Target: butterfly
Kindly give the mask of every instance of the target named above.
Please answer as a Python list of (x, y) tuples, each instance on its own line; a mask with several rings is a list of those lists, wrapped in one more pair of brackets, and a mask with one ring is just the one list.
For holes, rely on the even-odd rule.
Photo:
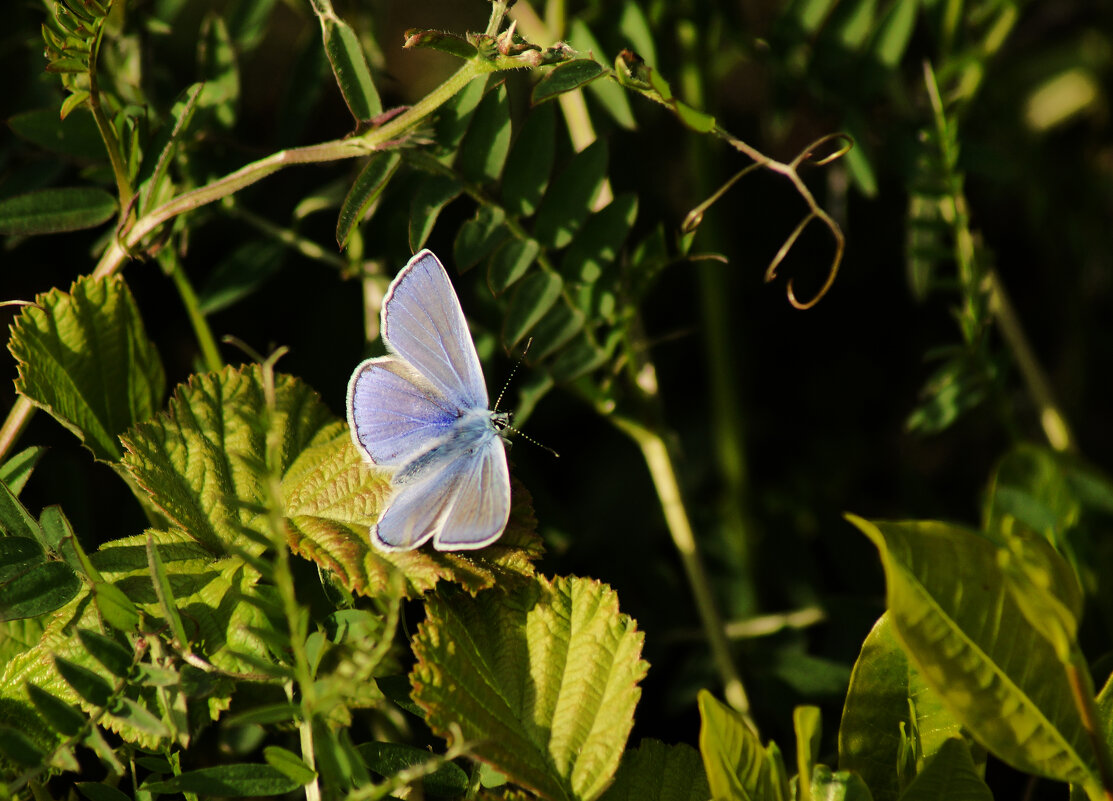
[(509, 415), (490, 410), (483, 373), (460, 303), (443, 265), (431, 251), (423, 250), (411, 258), (389, 286), (381, 311), (381, 333), (389, 355), (363, 361), (355, 370), (348, 385), (347, 416), (354, 444), (373, 465), (393, 469), (392, 493), (371, 532), (373, 544), (389, 552), (416, 549), (431, 538), (437, 550), (482, 549), (499, 538), (508, 522), (511, 491), (503, 435), (509, 424)]

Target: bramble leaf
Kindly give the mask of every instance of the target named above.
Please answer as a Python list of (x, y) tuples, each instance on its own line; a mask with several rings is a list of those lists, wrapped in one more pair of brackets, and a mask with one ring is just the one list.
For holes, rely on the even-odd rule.
[(459, 592), (431, 597), (426, 616), (413, 641), (417, 662), (411, 674), (415, 701), (426, 710), (429, 725), (442, 736), (450, 737), (454, 723), (473, 747), (473, 755), (506, 775), (508, 779), (550, 799), (595, 799), (603, 792), (617, 768), (629, 732), (640, 691), (637, 685), (648, 667), (640, 658), (643, 637), (631, 619), (619, 613), (616, 594), (608, 586), (583, 578), (544, 579), (509, 594), (497, 589), (469, 598)]
[(10, 348), (18, 363), (17, 389), (75, 433), (100, 461), (117, 462), (124, 453), (118, 436), (135, 423), (151, 418), (160, 404), (164, 390), (164, 374), (159, 356), (147, 337), (136, 305), (122, 278), (113, 276), (100, 280), (84, 277), (75, 282), (68, 293), (55, 289), (36, 297), (36, 306), (26, 307), (15, 320)]

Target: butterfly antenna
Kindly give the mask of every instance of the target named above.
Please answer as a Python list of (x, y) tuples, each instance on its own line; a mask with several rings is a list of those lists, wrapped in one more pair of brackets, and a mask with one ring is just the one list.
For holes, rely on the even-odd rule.
[(511, 372), (497, 398), (492, 411), (497, 411), (510, 384), (528, 352), (530, 346), (532, 342), (532, 337), (528, 339), (522, 352), (512, 368)]
[[(532, 337), (527, 340), (524, 348), (518, 359), (515, 363), (507, 380), (497, 399), (492, 411), (497, 411), (510, 384), (528, 352), (532, 342)], [(521, 438), (559, 458), (559, 453), (552, 448), (543, 444), (506, 422), (501, 426), (504, 430), (508, 431)]]

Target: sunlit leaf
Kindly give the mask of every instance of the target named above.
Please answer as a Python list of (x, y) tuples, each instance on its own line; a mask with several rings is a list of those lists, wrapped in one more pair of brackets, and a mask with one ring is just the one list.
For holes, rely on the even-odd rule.
[(992, 801), (993, 795), (974, 765), (969, 748), (960, 737), (947, 740), (940, 749), (925, 765), (901, 796), (901, 801), (942, 801)]
[(605, 73), (607, 69), (592, 59), (576, 59), (559, 65), (549, 72), (534, 86), (531, 96), (532, 104), (539, 105), (564, 93), (585, 86)]
[(401, 158), (397, 152), (391, 151), (373, 154), (356, 179), (344, 200), (340, 211), (336, 229), (336, 240), (341, 249), (345, 248), (352, 233), (381, 195), (400, 164)]
[(512, 780), (549, 799), (594, 799), (605, 789), (617, 767), (632, 723), (646, 665), (640, 658), (642, 636), (628, 617), (619, 613), (616, 594), (606, 586), (584, 578), (558, 578), (550, 582), (543, 579), (516, 592), (488, 591), (471, 599), (456, 592), (449, 597), (433, 596), (427, 605), (427, 616), (413, 640), (417, 662), (411, 675), (415, 701), (425, 709), (430, 726), (442, 736), (450, 736), (455, 723), (474, 755)]
[[(599, 102), (599, 106), (617, 122), (621, 127), (632, 130), (636, 125), (626, 91), (614, 81), (608, 80), (592, 81), (587, 87), (588, 92), (594, 95)], [(572, 21), (567, 39), (576, 50), (585, 53), (591, 53), (600, 63), (610, 63), (610, 59), (581, 17), (577, 15)]]
[(43, 446), (32, 446), (22, 450), (7, 458), (0, 466), (0, 482), (10, 489), (13, 495), (18, 496), (38, 462), (47, 449)]
[(512, 237), (496, 249), (488, 264), (488, 284), (493, 294), (499, 295), (515, 283), (523, 276), (540, 253), (540, 247), (537, 242), (531, 239), (523, 240)]
[(497, 180), (502, 171), (510, 147), (511, 131), (508, 96), (505, 83), (499, 83), (486, 94), (474, 113), (471, 123), (460, 147), (457, 167), (468, 181), (481, 184)]
[(462, 273), (470, 269), (491, 253), (510, 233), (505, 224), (505, 214), (501, 207), (493, 205), (481, 205), (478, 209), (475, 217), (465, 222), (460, 228), (455, 239), (453, 254), (456, 269)]
[(1028, 623), (1017, 604), (998, 565), (998, 545), (982, 534), (938, 522), (870, 522), (851, 516), (852, 520), (880, 549), (887, 579), (887, 597), (894, 630), (928, 685), (939, 694), (952, 714), (990, 751), (1020, 770), (1086, 786), (1100, 787), (1093, 751), (1076, 705), (1069, 677), (1052, 644)]
[(592, 202), (605, 180), (608, 158), (606, 140), (599, 140), (573, 158), (553, 183), (542, 200), (536, 216), (533, 231), (534, 236), (542, 245), (558, 248), (566, 246), (572, 239), (575, 232), (590, 213)]
[(152, 417), (164, 393), (164, 376), (160, 359), (152, 343), (148, 340), (135, 303), (121, 277), (113, 276), (100, 280), (84, 277), (75, 282), (67, 294), (56, 289), (36, 297), (36, 306), (26, 307), (16, 319), (9, 346), (19, 365), (18, 389), (81, 438), (97, 459), (116, 462), (123, 454), (118, 436), (135, 423)]
[(560, 276), (554, 273), (538, 270), (530, 274), (517, 285), (505, 317), (503, 329), (503, 340), (507, 347), (512, 347), (522, 340), (560, 298), (563, 287), (563, 282)]
[(704, 689), (698, 695), (701, 723), (699, 742), (702, 759), (713, 798), (746, 799), (760, 799), (764, 801), (786, 801), (790, 798), (787, 781), (782, 780), (784, 769), (778, 752), (773, 744), (766, 748), (738, 713), (720, 702)]
[(349, 109), (357, 122), (369, 120), (379, 115), (382, 111), (381, 101), (375, 87), (358, 37), (353, 29), (335, 14), (330, 0), (312, 0), (311, 4), (321, 23), (324, 45), (338, 85)]

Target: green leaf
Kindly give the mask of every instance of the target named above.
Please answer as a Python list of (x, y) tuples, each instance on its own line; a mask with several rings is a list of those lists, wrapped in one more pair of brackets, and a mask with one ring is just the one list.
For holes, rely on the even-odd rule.
[(52, 152), (77, 159), (102, 162), (107, 160), (107, 153), (91, 111), (74, 110), (63, 121), (52, 107), (27, 111), (11, 116), (7, 121), (8, 125), (16, 135)]
[(401, 162), (401, 155), (395, 151), (376, 153), (370, 157), (346, 196), (341, 207), (336, 228), (336, 240), (341, 250), (346, 246), (351, 235), (359, 223), (363, 221), (371, 208), (381, 195)]
[(435, 140), (449, 158), (455, 158), (459, 145), (471, 122), (473, 113), (485, 95), (487, 81), (474, 79), (441, 108), (435, 124)]
[[(618, 125), (629, 130), (635, 129), (636, 125), (626, 91), (617, 82), (610, 80), (591, 82), (586, 88), (599, 102), (600, 107), (610, 115)], [(580, 16), (573, 19), (569, 30), (568, 41), (578, 52), (591, 52), (598, 61), (610, 64), (610, 59), (606, 57), (603, 49)]]
[(991, 480), (983, 514), (985, 530), (1003, 535), (1019, 526), (1042, 535), (1051, 543), (1067, 545), (1067, 532), (1078, 524), (1082, 511), (1081, 501), (1072, 484), (1068, 471), (1058, 455), (1048, 449), (1027, 445), (1020, 445), (1005, 455), (998, 464)]
[(55, 729), (62, 734), (69, 737), (76, 735), (87, 722), (86, 716), (79, 710), (48, 692), (33, 684), (27, 683), (28, 695), (35, 707), (47, 722)]
[(45, 555), (42, 545), (34, 538), (18, 536), (5, 536), (0, 538), (0, 587), (5, 582), (14, 577), (22, 574), (35, 565), (45, 562)]
[(22, 503), (5, 484), (0, 484), (0, 528), (6, 536), (32, 539), (39, 543), (42, 551), (49, 550), (51, 545), (46, 538), (39, 524)]
[(122, 701), (122, 709), (114, 713), (113, 717), (124, 722), (132, 729), (144, 732), (156, 739), (168, 738), (172, 733), (169, 726), (138, 703), (130, 698), (124, 697)]
[(221, 127), (229, 130), (235, 123), (237, 114), (236, 109), (240, 96), (240, 77), (235, 55), (235, 47), (224, 20), (211, 11), (203, 18), (198, 38), (198, 53), (197, 57), (199, 80), (204, 82), (204, 87), (197, 100), (197, 107)]
[(346, 103), (357, 122), (370, 120), (382, 113), (382, 104), (374, 84), (358, 37), (353, 29), (336, 15), (329, 0), (312, 0), (313, 11), (318, 15), (322, 28), (324, 46), (336, 80)]
[(920, 4), (920, 0), (895, 0), (886, 11), (875, 32), (873, 49), (878, 62), (887, 68), (894, 69), (901, 61), (911, 38)]
[[(557, 303), (537, 323), (532, 330), (532, 342), (527, 356), (531, 363), (539, 362), (562, 347), (584, 327), (586, 317), (582, 312), (563, 303)], [(520, 410), (516, 417), (521, 415)]]
[(285, 702), (257, 707), (222, 719), (222, 726), (243, 726), (255, 724), (260, 725), (267, 725), (277, 723), (287, 723), (299, 720), (301, 713), (300, 704)]
[(606, 141), (600, 139), (573, 158), (554, 182), (541, 202), (534, 224), (533, 235), (541, 245), (556, 248), (563, 248), (570, 243), (575, 232), (591, 212), (591, 204), (605, 181), (608, 159)]
[(625, 753), (612, 785), (602, 795), (600, 801), (706, 801), (712, 796), (698, 751), (685, 744), (669, 746), (657, 740), (646, 738), (635, 748)]
[[(8, 488), (14, 496), (18, 496), (25, 485), (38, 461), (45, 454), (47, 449), (43, 446), (31, 446), (13, 455), (0, 464), (0, 482)], [(4, 521), (0, 520), (0, 525)]]
[(531, 96), (531, 104), (539, 105), (564, 93), (584, 86), (606, 73), (607, 69), (592, 59), (577, 59), (560, 64), (550, 71), (534, 86)]
[[(173, 524), (214, 553), (224, 553), (228, 546), (251, 548), (251, 541), (244, 533), (244, 528), (266, 531), (265, 527), (244, 504), (257, 503), (260, 479), (253, 465), (262, 463), (265, 449), (265, 434), (250, 423), (258, 419), (264, 403), (261, 367), (253, 366), (194, 376), (175, 391), (167, 411), (153, 420), (136, 426), (123, 440), (127, 451), (123, 463), (142, 489)], [(282, 473), (305, 448), (336, 436), (327, 427), (333, 416), (310, 388), (290, 376), (278, 375), (275, 380), (274, 434), (282, 445), (276, 468)]]
[(7, 726), (0, 726), (0, 756), (22, 766), (32, 767), (40, 765), (46, 757), (45, 753), (30, 739), (18, 730)]
[(468, 181), (479, 184), (497, 181), (509, 151), (511, 136), (511, 125), (509, 113), (509, 103), (505, 83), (499, 83), (486, 94), (476, 110), (459, 150), (457, 168)]
[(44, 189), (0, 200), (0, 234), (24, 235), (58, 233), (95, 227), (109, 220), (116, 213), (116, 199), (110, 194), (97, 186)]
[[(810, 797), (816, 801), (875, 801), (869, 789), (860, 776), (846, 770), (835, 772), (825, 765), (816, 765), (810, 781), (811, 793)], [(941, 801), (949, 796), (939, 796)]]
[(502, 195), (503, 205), (510, 214), (528, 216), (535, 212), (548, 184), (554, 158), (556, 129), (553, 105), (543, 105), (529, 113), (514, 140), (502, 177)]
[(477, 48), (463, 37), (440, 31), (432, 30), (410, 29), (405, 32), (405, 48), (426, 48), (444, 52), (465, 60), (473, 58), (478, 54)]
[(35, 565), (0, 584), (0, 621), (37, 617), (62, 607), (76, 596), (82, 585), (81, 581), (70, 567), (63, 562), (50, 561)]
[(76, 693), (89, 704), (95, 707), (103, 708), (107, 706), (114, 691), (113, 687), (101, 676), (85, 667), (60, 657), (55, 657), (54, 662), (59, 673)]
[(796, 739), (797, 769), (797, 778), (803, 798), (809, 798), (813, 795), (810, 785), (813, 773), (819, 761), (819, 751), (822, 731), (821, 724), (821, 710), (814, 706), (796, 706), (793, 711), (793, 720)]
[(153, 143), (147, 149), (136, 184), (139, 188), (140, 196), (138, 207), (142, 213), (157, 205), (166, 193), (164, 181), (183, 134), (188, 129), (197, 108), (198, 100), (204, 87), (199, 83), (194, 83), (181, 93), (171, 109), (169, 118), (160, 129)]
[(98, 632), (87, 629), (78, 629), (77, 634), (83, 645), (101, 664), (117, 677), (124, 678), (128, 676), (131, 670), (133, 656), (130, 650), (114, 639)]
[(199, 308), (203, 314), (210, 315), (227, 308), (249, 296), (257, 289), (278, 272), (282, 265), (286, 251), (282, 243), (274, 239), (260, 239), (243, 242), (217, 263), (198, 291)]
[(512, 479), (511, 513), (507, 528), (497, 543), (479, 552), (466, 555), (429, 549), (389, 553), (371, 547), (368, 527), (377, 520), (381, 506), (390, 491), (389, 475), (367, 464), (357, 452), (346, 429), (337, 427), (333, 437), (320, 445), (306, 450), (284, 477), (282, 488), (290, 529), (288, 541), (294, 552), (330, 571), (332, 578), (350, 592), (373, 596), (397, 592), (394, 576), (399, 573), (406, 581), (406, 596), (417, 596), (433, 588), (441, 579), (460, 583), (471, 592), (533, 576), (532, 560), (541, 553), (528, 492)]
[(563, 288), (563, 282), (560, 276), (554, 273), (540, 270), (533, 272), (518, 284), (505, 315), (502, 338), (507, 347), (512, 347), (521, 341), (559, 299)]
[(165, 794), (176, 793), (193, 793), (216, 797), (238, 796), (255, 797), (278, 795), (292, 792), (301, 786), (280, 770), (266, 764), (241, 764), (224, 765), (185, 772), (166, 781), (146, 783), (145, 789), (153, 793)]
[(455, 239), (453, 255), (457, 270), (462, 273), (472, 268), (480, 261), (488, 256), (510, 233), (505, 226), (505, 213), (501, 207), (493, 205), (480, 205), (475, 217), (467, 221), (461, 226)]
[(492, 590), (472, 598), (458, 592), (430, 597), (425, 618), (412, 642), (417, 661), (411, 674), (415, 701), (426, 710), (428, 723), (440, 736), (451, 737), (454, 723), (476, 757), (505, 774), (510, 780), (551, 799), (594, 799), (606, 788), (620, 760), (640, 691), (637, 685), (648, 667), (640, 658), (643, 637), (631, 619), (619, 613), (616, 593), (601, 583), (579, 578), (542, 579), (510, 594)]
[(606, 363), (609, 357), (607, 351), (601, 348), (584, 332), (562, 349), (549, 368), (554, 381), (559, 383), (570, 381)]
[(135, 303), (122, 278), (115, 275), (100, 280), (84, 277), (74, 283), (67, 294), (55, 289), (36, 297), (36, 307), (26, 307), (16, 319), (9, 347), (18, 363), (17, 389), (75, 433), (100, 461), (115, 462), (123, 455), (118, 436), (137, 422), (150, 418), (159, 406), (164, 390), (164, 373), (157, 353), (147, 337)]
[(412, 701), (409, 677), (402, 675), (384, 676), (375, 678), (375, 683), (385, 697), (389, 699), (402, 709), (418, 717), (423, 719), (424, 715), (423, 710)]
[(790, 796), (786, 780), (782, 782), (784, 771), (782, 763), (778, 772), (779, 754), (773, 745), (767, 750), (739, 714), (715, 699), (708, 691), (700, 690), (698, 698), (701, 720), (699, 741), (701, 754), (712, 796), (717, 799), (752, 799), (763, 801), (788, 801)]
[(106, 622), (119, 631), (137, 631), (140, 620), (138, 610), (133, 602), (115, 585), (104, 581), (94, 582), (93, 593), (95, 602), (98, 610)]
[(523, 276), (536, 259), (540, 252), (540, 245), (532, 239), (523, 240), (512, 238), (498, 247), (491, 258), (488, 267), (488, 285), (492, 293), (497, 296), (514, 284)]
[(649, 63), (654, 64), (658, 63), (653, 34), (651, 30), (649, 21), (636, 0), (625, 0), (619, 22), (619, 29), (623, 37), (638, 54)]
[(993, 795), (976, 769), (971, 757), (969, 748), (960, 737), (947, 740), (940, 749), (918, 774), (901, 796), (901, 801), (992, 801)]
[(278, 746), (266, 746), (264, 750), (264, 758), (269, 765), (282, 773), (299, 786), (303, 786), (316, 779), (317, 773), (307, 765), (302, 759), (292, 752)]
[(409, 243), (414, 253), (422, 248), (432, 231), (438, 216), (445, 206), (461, 194), (462, 188), (455, 178), (439, 175), (427, 176), (419, 185), (411, 202), (411, 208), (409, 224)]
[(871, 522), (851, 516), (847, 517), (873, 541), (881, 553), (887, 580), (887, 599), (894, 631), (929, 686), (940, 695), (953, 716), (970, 730), (980, 743), (1017, 770), (1083, 785), (1096, 792), (1100, 786), (1094, 754), (1077, 709), (1069, 677), (1052, 644), (1026, 621), (998, 565), (998, 545), (982, 534), (937, 522)]
[[(427, 763), (432, 755), (426, 750), (405, 744), (385, 742), (369, 742), (358, 745), (357, 750), (367, 767), (384, 778), (388, 778), (401, 771)], [(460, 767), (450, 762), (446, 762), (434, 771), (424, 776), (422, 780), (422, 791), (428, 795), (454, 797), (464, 796), (468, 788), (468, 774)]]
[[(560, 270), (568, 283), (578, 287), (578, 307), (591, 317), (606, 319), (612, 317), (615, 303), (612, 287), (618, 283), (614, 265), (627, 235), (637, 216), (637, 195), (625, 193), (616, 197), (603, 209), (589, 217), (565, 253)], [(602, 280), (609, 272), (609, 280)]]
[(80, 794), (91, 801), (132, 801), (131, 797), (116, 788), (101, 782), (79, 782), (75, 785)]

